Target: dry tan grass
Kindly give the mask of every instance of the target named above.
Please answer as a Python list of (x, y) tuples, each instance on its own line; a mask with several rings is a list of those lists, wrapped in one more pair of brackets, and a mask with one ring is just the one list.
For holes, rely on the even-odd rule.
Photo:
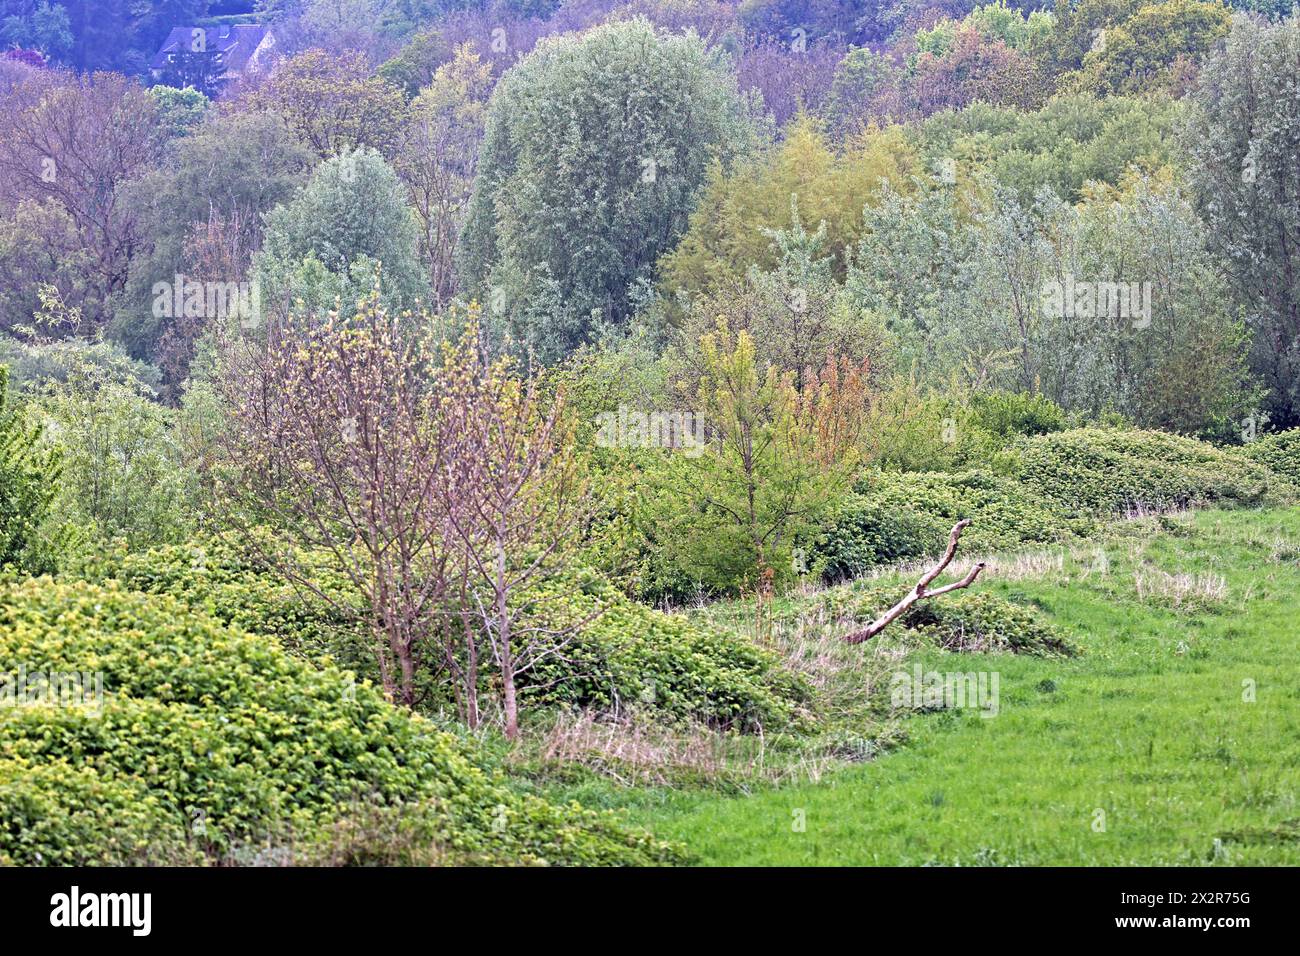
[[(947, 576), (962, 577), (977, 563), (985, 563), (984, 578), (996, 578), (1012, 581), (1041, 579), (1064, 573), (1065, 552), (1058, 550), (1046, 551), (1030, 551), (1007, 554), (957, 556), (945, 571)], [(869, 569), (856, 578), (857, 582), (899, 577), (906, 579), (917, 577), (934, 566), (939, 559), (935, 558), (912, 559)]]
[(1120, 518), (1125, 521), (1136, 521), (1156, 517), (1163, 517), (1176, 520), (1194, 521), (1194, 509), (1185, 505), (1175, 505), (1163, 506), (1138, 502), (1130, 505), (1121, 513)]
[(548, 763), (576, 763), (597, 771), (623, 784), (667, 784), (683, 770), (711, 777), (725, 773), (728, 762), (726, 737), (706, 728), (671, 728), (627, 714), (617, 717), (584, 711), (560, 713), (536, 744), (535, 756)]
[(580, 765), (622, 785), (672, 786), (683, 782), (720, 784), (738, 788), (755, 782), (782, 783), (794, 780), (818, 782), (832, 765), (843, 762), (843, 755), (831, 751), (772, 754), (762, 733), (745, 736), (721, 733), (702, 725), (662, 725), (650, 715), (624, 714), (617, 717), (586, 710), (559, 714), (549, 727), (532, 741), (521, 744), (513, 756), (517, 760), (538, 760), (544, 765)]
[(1146, 602), (1161, 604), (1178, 609), (1201, 608), (1225, 603), (1229, 596), (1226, 579), (1221, 575), (1208, 572), (1172, 574), (1150, 566), (1141, 566), (1134, 570), (1134, 586), (1139, 599)]

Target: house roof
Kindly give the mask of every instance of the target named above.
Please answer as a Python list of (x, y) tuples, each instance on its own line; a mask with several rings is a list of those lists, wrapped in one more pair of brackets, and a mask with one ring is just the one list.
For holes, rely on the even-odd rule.
[(208, 27), (185, 26), (173, 28), (151, 61), (150, 68), (154, 70), (164, 70), (170, 61), (169, 56), (179, 50), (189, 50), (197, 31), (204, 31), (204, 49), (221, 53), (224, 72), (238, 71), (244, 67), (264, 40), (269, 28), (260, 24), (234, 24)]

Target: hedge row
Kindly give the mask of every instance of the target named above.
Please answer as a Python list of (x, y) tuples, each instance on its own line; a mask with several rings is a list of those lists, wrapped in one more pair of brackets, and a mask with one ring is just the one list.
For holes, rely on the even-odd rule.
[(966, 553), (985, 552), (1056, 541), (1094, 532), (1100, 519), (1134, 510), (1163, 510), (1195, 505), (1250, 506), (1276, 504), (1295, 499), (1300, 482), (1300, 431), (1271, 436), (1240, 449), (1224, 449), (1203, 442), (1161, 432), (1103, 428), (1083, 428), (1018, 439), (1005, 456), (1009, 474), (997, 475), (985, 471), (908, 473), (876, 472), (865, 474), (825, 526), (812, 547), (816, 565), (828, 581), (848, 579), (874, 566), (941, 553), (952, 526), (963, 517), (973, 520), (962, 541)]
[(1027, 494), (1020, 482), (978, 470), (955, 474), (933, 473), (870, 473), (858, 481), (853, 493), (838, 508), (835, 517), (816, 541), (813, 552), (815, 564), (830, 582), (854, 577), (871, 567), (941, 553), (954, 524), (965, 517), (973, 520), (963, 539), (964, 553), (985, 553), (1029, 543), (1043, 543), (1090, 532), (1096, 524), (1090, 516), (1073, 516), (1047, 506)]
[(1026, 439), (1018, 449), (1018, 478), (1028, 495), (1045, 501), (1062, 512), (1112, 514), (1139, 509), (1159, 510), (1197, 505), (1252, 506), (1279, 503), (1295, 491), (1267, 467), (1244, 456), (1201, 441), (1157, 431), (1084, 428)]
[(1300, 487), (1300, 428), (1264, 436), (1243, 446), (1240, 451), (1241, 455), (1251, 461), (1261, 464), (1280, 477)]
[[(807, 692), (781, 668), (775, 656), (725, 632), (709, 629), (629, 600), (593, 571), (577, 571), (543, 583), (523, 601), (523, 627), (542, 627), (557, 634), (555, 645), (520, 680), (525, 701), (610, 708), (653, 699), (657, 712), (672, 718), (690, 718), (728, 729), (789, 724)], [(297, 655), (315, 659), (324, 654), (366, 675), (374, 671), (367, 639), (334, 604), (300, 591), (226, 541), (215, 539), (200, 546), (166, 547), (139, 554), (113, 556), (100, 564), (95, 573), (124, 587), (169, 596), (246, 631), (275, 637)], [(332, 578), (318, 560), (314, 580), (336, 601), (348, 601), (353, 593), (348, 581)], [(569, 632), (580, 622), (587, 622), (576, 635)]]

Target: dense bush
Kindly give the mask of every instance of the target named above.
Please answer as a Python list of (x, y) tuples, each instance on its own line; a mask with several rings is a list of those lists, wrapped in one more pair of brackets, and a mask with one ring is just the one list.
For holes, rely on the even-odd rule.
[(809, 691), (794, 675), (783, 670), (775, 654), (730, 633), (694, 624), (683, 616), (663, 613), (626, 599), (599, 576), (590, 573), (548, 582), (529, 603), (530, 625), (560, 628), (602, 612), (573, 639), (563, 644), (526, 675), (524, 695), (537, 701), (613, 710), (630, 705), (648, 706), (668, 719), (695, 719), (720, 728), (748, 729), (782, 727), (796, 720)]
[(967, 592), (939, 600), (918, 602), (905, 616), (905, 625), (950, 651), (1001, 651), (1038, 655), (1073, 654), (1073, 650), (1062, 633), (1033, 610), (986, 592)]
[(1067, 424), (1064, 411), (1055, 403), (1045, 396), (1026, 392), (1016, 393), (994, 392), (977, 394), (972, 397), (972, 419), (975, 425), (985, 431), (1004, 439), (1018, 435), (1038, 435), (1064, 430)]
[[(327, 654), (350, 667), (361, 663), (362, 640), (353, 633), (353, 617), (324, 599), (286, 582), (283, 576), (221, 536), (180, 545), (171, 545), (137, 553), (111, 552), (97, 556), (93, 564), (79, 569), (79, 573), (101, 582), (114, 579), (125, 589), (173, 597), (190, 608), (248, 632), (278, 638), (288, 650), (304, 658)], [(361, 600), (347, 580), (310, 555), (299, 553), (297, 559), (317, 588), (344, 606), (362, 607)]]
[(1204, 442), (1156, 431), (1083, 428), (1028, 439), (1019, 450), (1019, 478), (1028, 494), (1074, 513), (1115, 513), (1141, 509), (1161, 509), (1207, 503), (1226, 505), (1256, 505), (1272, 502), (1291, 490), (1263, 465)]
[[(774, 726), (789, 723), (806, 691), (780, 669), (773, 655), (730, 635), (708, 630), (626, 599), (600, 575), (586, 572), (543, 584), (522, 609), (524, 626), (566, 631), (606, 607), (572, 639), (563, 638), (521, 682), (523, 698), (535, 706), (570, 704), (613, 709), (628, 703), (642, 703), (653, 692), (656, 710), (673, 718), (694, 718), (722, 727)], [(228, 541), (218, 538), (200, 544), (162, 548), (139, 554), (109, 556), (87, 572), (125, 588), (174, 597), (195, 611), (252, 633), (275, 637), (294, 655), (315, 659), (323, 655), (368, 677), (374, 670), (367, 634), (358, 629), (354, 616), (333, 604), (285, 583), (278, 573), (242, 553)], [(349, 584), (302, 554), (300, 560), (317, 587), (344, 604), (359, 600)], [(431, 703), (442, 700), (438, 687), (429, 686)]]
[(920, 129), (921, 147), (927, 158), (951, 156), (987, 168), (998, 182), (1014, 191), (1023, 203), (1030, 203), (1042, 187), (1049, 187), (1063, 199), (1080, 200), (1086, 182), (1095, 181), (1118, 184), (1128, 169), (1140, 159), (1163, 165), (1176, 157), (1174, 129), (1178, 116), (1177, 102), (1164, 96), (1096, 98), (1077, 94), (1054, 96), (1040, 111), (1025, 113), (1010, 107), (977, 103), (965, 110), (941, 113), (929, 118)]
[(436, 845), (448, 862), (650, 863), (677, 859), (676, 850), (643, 834), (621, 830), (599, 815), (516, 794), (475, 765), (465, 745), (422, 718), (391, 706), (368, 684), (357, 685), (342, 671), (300, 663), (267, 641), (224, 626), (170, 599), (77, 582), (63, 584), (46, 578), (0, 589), (0, 660), (23, 663), (27, 674), (89, 672), (103, 675), (99, 707), (32, 703), (0, 708), (0, 863), (76, 865), (228, 858), (258, 844), (319, 840), (357, 805), (385, 808), (419, 821), (411, 830)]
[(40, 527), (47, 516), (57, 488), (56, 483), (60, 464), (56, 454), (40, 447), (41, 430), (29, 418), (23, 408), (14, 406), (8, 387), (8, 368), (0, 364), (0, 568), (14, 567), (20, 570), (37, 573), (52, 569), (54, 557)]
[(65, 381), (49, 384), (38, 406), (46, 422), (47, 443), (58, 449), (62, 468), (51, 510), (53, 521), (84, 529), (87, 541), (123, 540), (131, 548), (183, 541), (203, 517), (195, 473), (187, 466), (173, 410), (160, 405), (148, 385), (135, 381), (118, 382), (113, 371), (89, 362), (72, 370)]
[(1240, 453), (1249, 460), (1260, 463), (1279, 476), (1300, 486), (1300, 428), (1264, 436), (1244, 446)]
[(1017, 481), (978, 470), (957, 474), (901, 474), (875, 471), (859, 479), (854, 494), (843, 502), (835, 520), (818, 537), (813, 551), (814, 565), (829, 581), (852, 577), (873, 566), (904, 559), (940, 554), (953, 524), (966, 517), (973, 522), (961, 541), (967, 554), (1009, 548), (1025, 543), (1048, 542), (1091, 530), (1091, 522), (1063, 514), (1033, 498)]

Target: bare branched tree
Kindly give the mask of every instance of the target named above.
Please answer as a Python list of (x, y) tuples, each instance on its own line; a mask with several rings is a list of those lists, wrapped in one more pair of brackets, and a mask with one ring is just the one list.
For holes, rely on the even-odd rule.
[(557, 653), (588, 620), (574, 622), (559, 632), (523, 623), (518, 595), (561, 567), (588, 514), (589, 498), (564, 411), (564, 395), (543, 396), (537, 376), (519, 379), (506, 361), (490, 362), (473, 329), (461, 340), (455, 359), (446, 365), (449, 400), (445, 427), (462, 442), (462, 452), (451, 456), (461, 470), (457, 480), (444, 483), (448, 516), (462, 545), (465, 559), (461, 593), (472, 602), (500, 678), (506, 736), (514, 740), (519, 734), (518, 677), (545, 656)]
[[(332, 313), (318, 322), (292, 319), (269, 328), (265, 345), (244, 349), (244, 362), (219, 379), (233, 419), (220, 448), (222, 463), (214, 472), (224, 498), (235, 505), (229, 516), (243, 527), (245, 542), (295, 584), (350, 615), (364, 617), (377, 640), (377, 664), (388, 696), (411, 707), (417, 703), (416, 674), (430, 659), (429, 644), (447, 592), (449, 576), (448, 518), (439, 486), (445, 471), (444, 449), (436, 423), (438, 397), (433, 387), (431, 343), (426, 335), (410, 335), (401, 318), (381, 308), (376, 294), (350, 319)], [(267, 536), (253, 532), (263, 524), (301, 549), (326, 554), (363, 599), (356, 604), (319, 584), (298, 561), (292, 548), (275, 546)]]
[[(518, 677), (565, 646), (595, 615), (557, 625), (526, 615), (526, 595), (547, 576), (563, 572), (589, 510), (587, 491), (561, 395), (547, 396), (537, 376), (520, 376), (508, 359), (492, 360), (482, 346), (474, 311), (458, 341), (445, 341), (428, 316), (392, 315), (379, 304), (377, 293), (350, 319), (332, 313), (321, 320), (288, 319), (269, 328), (266, 342), (247, 344), (219, 380), (234, 417), (219, 445), (214, 475), (248, 546), (295, 584), (367, 625), (375, 637), (380, 677), (390, 697), (412, 707), (420, 702), (418, 675), (423, 671), (449, 678), (458, 711), (471, 728), (481, 724), (485, 661), (497, 670), (506, 735), (514, 738), (519, 730)], [(355, 603), (321, 585), (290, 549), (270, 543), (278, 539), (328, 559), (361, 596)]]

